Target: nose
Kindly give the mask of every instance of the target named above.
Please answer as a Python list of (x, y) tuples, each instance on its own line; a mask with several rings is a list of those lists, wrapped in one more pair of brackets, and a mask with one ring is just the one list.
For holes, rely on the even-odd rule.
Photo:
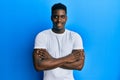
[(61, 17), (58, 17), (57, 21), (60, 22), (61, 22)]

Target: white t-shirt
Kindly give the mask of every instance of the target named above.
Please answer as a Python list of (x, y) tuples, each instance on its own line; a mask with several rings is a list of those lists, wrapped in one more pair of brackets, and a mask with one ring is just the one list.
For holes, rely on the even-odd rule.
[[(43, 31), (39, 33), (36, 37), (35, 41), (35, 45), (34, 48), (36, 49), (43, 48), (47, 50), (51, 56), (55, 58), (59, 58), (67, 55), (71, 53), (73, 51), (71, 50), (78, 49), (83, 49), (82, 39), (81, 39), (80, 35), (72, 31), (66, 29), (64, 33), (60, 34), (55, 33), (50, 29)], [(73, 75), (73, 70), (63, 69), (58, 67), (58, 68), (53, 69), (49, 70), (44, 70), (44, 80), (74, 80)]]

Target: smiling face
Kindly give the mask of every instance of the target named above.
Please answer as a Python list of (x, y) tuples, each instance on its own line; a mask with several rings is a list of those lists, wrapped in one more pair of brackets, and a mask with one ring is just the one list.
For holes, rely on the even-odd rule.
[(54, 10), (52, 14), (51, 19), (53, 23), (53, 29), (59, 31), (60, 30), (64, 30), (65, 27), (64, 27), (67, 20), (67, 18), (65, 10), (61, 9), (56, 9), (58, 10)]

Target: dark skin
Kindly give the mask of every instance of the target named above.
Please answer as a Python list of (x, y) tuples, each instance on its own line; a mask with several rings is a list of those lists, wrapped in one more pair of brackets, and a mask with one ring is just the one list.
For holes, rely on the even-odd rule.
[[(42, 70), (48, 70), (53, 69), (59, 67), (66, 69), (73, 69), (80, 70), (82, 69), (84, 65), (84, 61), (85, 57), (84, 55), (84, 51), (83, 49), (73, 50), (72, 51), (70, 54), (61, 58), (55, 58), (50, 55), (47, 51), (46, 49), (34, 49), (33, 59), (35, 68), (37, 71)], [(52, 31), (58, 34), (64, 33), (65, 29), (65, 27), (64, 27), (67, 20), (67, 17), (65, 11), (61, 9), (60, 9), (53, 11), (51, 18), (52, 22), (53, 22), (53, 26)]]
[(65, 29), (65, 27), (64, 27), (67, 20), (67, 16), (65, 12), (66, 11), (59, 9), (61, 10), (57, 10), (53, 11), (53, 13), (51, 17), (51, 19), (53, 23), (53, 29), (52, 27), (53, 32), (58, 33), (59, 34), (64, 33)]

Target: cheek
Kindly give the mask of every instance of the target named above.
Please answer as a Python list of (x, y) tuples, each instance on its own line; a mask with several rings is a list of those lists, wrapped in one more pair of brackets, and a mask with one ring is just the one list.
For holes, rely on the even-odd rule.
[(64, 20), (63, 23), (66, 23), (66, 20)]
[(67, 18), (62, 21), (66, 22), (67, 20)]
[(52, 23), (53, 22), (56, 22), (57, 20), (53, 18), (51, 18)]
[(56, 20), (52, 20), (53, 24), (54, 23), (58, 22)]

